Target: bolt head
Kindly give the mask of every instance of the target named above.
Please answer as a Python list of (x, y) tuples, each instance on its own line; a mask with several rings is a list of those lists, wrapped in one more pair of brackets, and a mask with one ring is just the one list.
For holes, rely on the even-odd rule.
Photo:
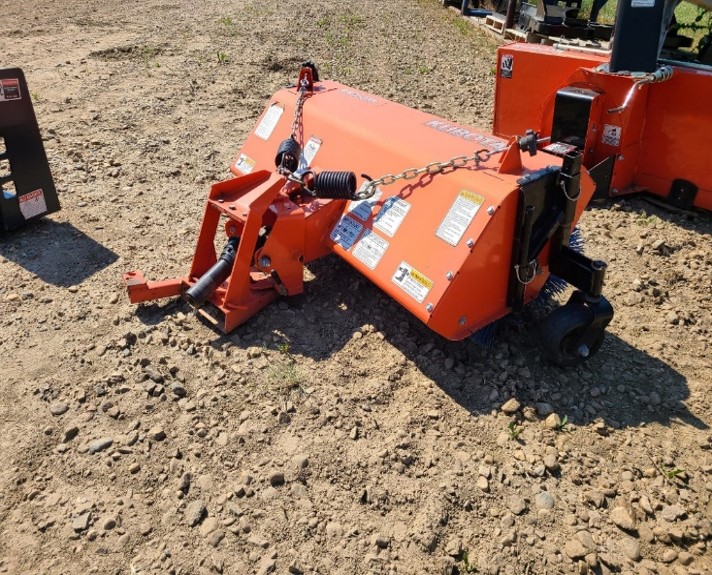
[(445, 274), (448, 281), (452, 281), (452, 280), (454, 276), (452, 272), (449, 271)]
[(473, 239), (468, 239), (466, 243), (466, 244), (468, 248), (472, 248), (473, 247), (475, 242), (474, 241)]
[(260, 266), (266, 268), (270, 266), (271, 264), (271, 260), (269, 256), (262, 256), (259, 261), (260, 262)]
[(430, 313), (433, 311), (434, 307), (432, 303), (428, 303), (426, 306), (426, 311)]
[(487, 209), (487, 214), (491, 216), (492, 216), (495, 214), (496, 208), (493, 206), (489, 206)]

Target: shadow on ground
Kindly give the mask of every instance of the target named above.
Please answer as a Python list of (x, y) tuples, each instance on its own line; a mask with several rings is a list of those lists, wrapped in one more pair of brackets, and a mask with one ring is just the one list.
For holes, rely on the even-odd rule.
[(32, 225), (15, 232), (0, 237), (0, 255), (39, 277), (42, 281), (56, 286), (67, 287), (80, 284), (84, 280), (115, 262), (118, 257), (115, 253), (85, 234), (70, 223), (53, 221), (45, 218)]
[[(530, 306), (519, 316), (508, 316), (499, 322), (494, 347), (485, 350), (471, 341), (451, 342), (438, 336), (338, 258), (329, 257), (308, 266), (318, 279), (308, 283), (305, 294), (270, 305), (236, 330), (240, 346), (280, 347), (271, 339), (274, 333), (288, 340), (291, 353), (321, 361), (347, 352), (354, 332), (369, 324), (385, 335), (385, 340), (414, 364), (415, 368), (474, 416), (497, 409), (506, 398), (514, 396), (525, 406), (545, 401), (576, 425), (602, 421), (611, 428), (634, 427), (653, 422), (665, 425), (680, 423), (705, 430), (709, 426), (683, 403), (691, 395), (686, 377), (671, 366), (609, 333), (600, 352), (583, 365), (573, 368), (559, 368), (541, 359), (537, 342), (537, 323), (546, 312), (544, 307)], [(178, 299), (168, 303), (141, 306), (137, 313), (146, 325), (158, 324), (165, 316), (180, 311), (190, 314), (190, 308)], [(213, 336), (212, 344), (217, 347), (236, 339), (214, 331), (205, 324), (205, 337)], [(366, 366), (358, 371), (357, 378), (384, 377), (383, 366)], [(365, 357), (375, 357), (371, 349)]]

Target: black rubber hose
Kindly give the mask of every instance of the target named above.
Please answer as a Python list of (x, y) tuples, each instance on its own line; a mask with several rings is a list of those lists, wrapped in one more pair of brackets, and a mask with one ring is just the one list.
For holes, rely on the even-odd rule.
[(279, 168), (281, 167), (286, 169), (290, 172), (297, 170), (302, 151), (300, 144), (295, 139), (291, 137), (281, 142), (275, 158), (275, 165)]
[(229, 239), (223, 250), (218, 260), (196, 283), (183, 294), (183, 299), (196, 309), (202, 306), (205, 302), (220, 285), (227, 279), (231, 272), (235, 261), (239, 239), (234, 237)]
[(314, 192), (317, 197), (328, 199), (353, 199), (356, 189), (356, 177), (353, 172), (341, 171), (323, 171), (316, 176), (314, 186)]

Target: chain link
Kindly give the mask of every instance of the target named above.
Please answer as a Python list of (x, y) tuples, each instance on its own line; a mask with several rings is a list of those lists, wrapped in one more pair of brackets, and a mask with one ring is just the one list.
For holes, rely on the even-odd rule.
[(504, 147), (493, 150), (482, 149), (469, 156), (461, 155), (455, 156), (448, 161), (440, 162), (431, 162), (420, 168), (408, 168), (397, 174), (386, 174), (377, 179), (368, 181), (362, 189), (356, 192), (355, 197), (356, 200), (363, 200), (371, 198), (375, 193), (378, 186), (385, 185), (390, 185), (400, 180), (410, 180), (415, 179), (423, 175), (433, 175), (441, 173), (447, 170), (452, 170), (467, 167), (470, 163), (475, 167), (479, 167), (481, 163), (487, 162), (493, 156), (506, 150), (508, 148)]
[(306, 98), (307, 90), (307, 86), (306, 81), (303, 81), (301, 87), (300, 85), (299, 93), (296, 104), (292, 123), (291, 128), (291, 135), (293, 139), (298, 141), (297, 136), (298, 129), (301, 121), (303, 105)]

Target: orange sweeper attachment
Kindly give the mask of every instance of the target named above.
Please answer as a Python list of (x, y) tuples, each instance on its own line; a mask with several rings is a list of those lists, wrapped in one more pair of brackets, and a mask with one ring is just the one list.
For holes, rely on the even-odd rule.
[[(553, 362), (565, 365), (578, 364), (598, 351), (614, 311), (601, 293), (606, 264), (588, 259), (568, 245), (572, 229), (597, 187), (576, 148), (541, 150), (536, 132), (507, 140), (468, 128), (332, 81), (320, 81), (314, 64), (305, 63), (295, 85), (275, 93), (230, 168), (236, 177), (211, 186), (190, 272), (184, 277), (160, 282), (146, 281), (139, 270), (123, 275), (132, 303), (179, 295), (225, 332), (230, 332), (276, 298), (303, 293), (303, 265), (333, 251), (435, 331), (450, 340), (463, 339), (534, 300), (552, 273), (576, 288), (568, 303), (552, 312), (541, 325), (543, 350)], [(215, 253), (215, 234), (225, 235), (223, 252)]]

